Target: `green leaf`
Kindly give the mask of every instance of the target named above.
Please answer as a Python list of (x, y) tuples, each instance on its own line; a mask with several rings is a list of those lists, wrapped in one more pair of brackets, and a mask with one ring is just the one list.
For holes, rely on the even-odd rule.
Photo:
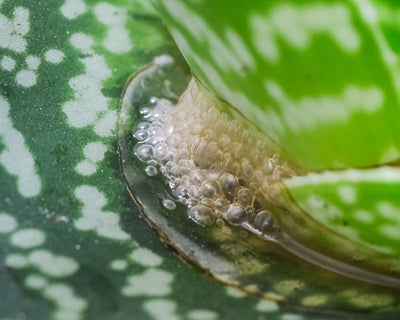
[[(322, 319), (327, 317), (255, 299), (206, 277), (198, 268), (184, 263), (161, 243), (158, 236), (141, 217), (127, 191), (120, 172), (115, 130), (116, 114), (126, 78), (156, 57), (166, 52), (175, 55), (176, 49), (167, 32), (146, 1), (132, 0), (101, 1), (97, 0), (58, 0), (50, 1), (0, 0), (0, 267), (0, 319), (100, 319), (183, 319)], [(354, 290), (343, 292), (343, 300), (350, 299), (353, 305), (371, 310), (377, 304), (382, 308), (393, 301), (390, 297)], [(321, 297), (314, 297), (309, 303), (321, 303)], [(288, 265), (288, 271), (295, 272), (292, 267)]]
[[(215, 130), (223, 125), (221, 112), (230, 108), (217, 99), (206, 89), (191, 82), (187, 90), (182, 94), (189, 81), (186, 71), (170, 57), (162, 56), (132, 77), (124, 92), (119, 120), (118, 136), (122, 170), (130, 191), (146, 219), (160, 233), (161, 239), (175, 248), (181, 257), (198, 265), (218, 280), (237, 287), (256, 296), (319, 312), (333, 314), (345, 312), (397, 314), (397, 306), (399, 281), (388, 272), (388, 267), (398, 267), (398, 263), (352, 242), (332, 234), (326, 229), (306, 219), (289, 198), (285, 199), (287, 205), (277, 205), (272, 202), (268, 203), (261, 192), (255, 193), (262, 212), (270, 212), (270, 229), (257, 232), (249, 226), (258, 226), (251, 221), (252, 210), (245, 209), (247, 217), (242, 224), (233, 224), (226, 218), (219, 218), (219, 223), (201, 225), (189, 219), (190, 212), (199, 205), (190, 205), (176, 197), (172, 183), (181, 184), (178, 188), (196, 188), (196, 182), (189, 184), (179, 183), (186, 178), (190, 181), (194, 176), (189, 173), (180, 174), (182, 159), (191, 158), (194, 163), (207, 158), (207, 150), (202, 154), (193, 151), (193, 131), (186, 131), (184, 123), (178, 121), (187, 135), (179, 140), (187, 145), (189, 156), (165, 158), (155, 155), (160, 146), (169, 149), (168, 138), (182, 134), (170, 118), (181, 116), (190, 124), (189, 116), (198, 119), (194, 125), (202, 125), (205, 120), (208, 125), (204, 130)], [(257, 146), (259, 137), (252, 126), (237, 112), (231, 109), (229, 115), (225, 112), (225, 118), (234, 119), (241, 123), (244, 132), (255, 134), (248, 144)], [(211, 168), (203, 165), (194, 165), (193, 172), (198, 172), (197, 178), (210, 172), (216, 176), (221, 165), (217, 156)], [(224, 196), (216, 190), (217, 196), (191, 196), (189, 200), (205, 204), (208, 199), (208, 208), (215, 208), (215, 199)], [(221, 119), (214, 123), (203, 119), (206, 114), (198, 113), (200, 103), (206, 103), (214, 111), (212, 119)], [(253, 191), (246, 178), (239, 170), (238, 176), (242, 185)], [(179, 104), (167, 110), (161, 108), (168, 100), (175, 103), (180, 95)], [(243, 141), (242, 147), (251, 160), (252, 149)], [(268, 151), (277, 147), (261, 135)], [(227, 128), (225, 132), (235, 141), (242, 139), (232, 136)], [(203, 137), (203, 141), (211, 145), (212, 138)], [(366, 296), (365, 291), (374, 296), (374, 303)], [(308, 240), (308, 248), (301, 244), (304, 239)], [(388, 290), (374, 284), (396, 288)], [(359, 266), (360, 256), (366, 261)], [(169, 135), (162, 134), (169, 127)], [(236, 201), (224, 198), (228, 203)], [(362, 280), (356, 283), (350, 278)], [(177, 168), (168, 172), (173, 165)], [(209, 176), (205, 181), (212, 183)], [(300, 234), (300, 241), (295, 237)], [(224, 209), (220, 208), (222, 217)], [(355, 294), (348, 296), (349, 291)]]
[(259, 311), (257, 300), (239, 294), (204, 276), (198, 269), (183, 263), (161, 243), (157, 235), (140, 216), (122, 181), (115, 143), (117, 111), (125, 82), (131, 74), (158, 55), (176, 50), (167, 32), (145, 1), (76, 1), (66, 0), (46, 1), (2, 0), (0, 4), (0, 256), (0, 319), (83, 319), (216, 319), (222, 317), (233, 319), (256, 318), (269, 311), (277, 319), (282, 312), (276, 306), (262, 305), (264, 311)]
[(399, 159), (400, 138), (398, 129), (399, 123), (399, 70), (397, 64), (397, 54), (389, 48), (397, 44), (393, 32), (398, 32), (398, 26), (391, 25), (392, 35), (379, 24), (380, 12), (388, 19), (395, 21), (396, 12), (380, 1), (372, 2), (351, 0), (322, 3), (318, 1), (246, 1), (245, 5), (232, 5), (230, 1), (208, 1), (184, 2), (176, 0), (155, 0), (156, 6), (194, 73), (200, 80), (220, 97), (239, 109), (257, 126), (273, 138), (299, 163), (310, 169), (362, 167), (390, 162)]
[(382, 167), (377, 169), (361, 170), (350, 169), (345, 171), (333, 172), (327, 171), (319, 174), (311, 173), (302, 177), (297, 177), (287, 180), (286, 184), (294, 198), (306, 212), (326, 226), (339, 233), (358, 242), (384, 253), (398, 257), (400, 253), (398, 244), (400, 239), (399, 193), (400, 189), (399, 168)]

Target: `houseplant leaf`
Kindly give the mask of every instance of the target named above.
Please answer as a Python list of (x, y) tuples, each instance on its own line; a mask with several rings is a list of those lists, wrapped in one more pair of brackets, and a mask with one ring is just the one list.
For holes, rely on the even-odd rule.
[(185, 2), (170, 0), (159, 0), (154, 2), (194, 73), (200, 80), (220, 97), (239, 109), (257, 126), (276, 140), (290, 155), (307, 168), (319, 170), (333, 168), (362, 167), (396, 161), (399, 157), (399, 134), (397, 128), (399, 103), (397, 55), (391, 48), (395, 42), (392, 23), (391, 33), (378, 22), (381, 11), (387, 20), (393, 20), (394, 11), (379, 1), (340, 1), (325, 3), (311, 1), (273, 2), (247, 1), (245, 5), (233, 5), (228, 1), (219, 1), (217, 5), (213, 1)]

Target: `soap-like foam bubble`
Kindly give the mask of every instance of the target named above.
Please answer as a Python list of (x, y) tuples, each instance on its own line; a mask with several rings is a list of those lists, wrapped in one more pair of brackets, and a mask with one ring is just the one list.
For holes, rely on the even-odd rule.
[[(268, 212), (258, 207), (256, 200), (261, 194), (268, 193), (274, 183), (280, 179), (282, 174), (287, 176), (291, 169), (287, 162), (282, 162), (276, 153), (268, 154), (268, 146), (261, 137), (242, 125), (239, 120), (219, 109), (221, 103), (205, 89), (198, 86), (193, 79), (176, 106), (166, 99), (151, 98), (151, 102), (154, 108), (145, 107), (140, 110), (142, 121), (135, 129), (133, 135), (137, 141), (133, 152), (139, 160), (147, 164), (145, 171), (150, 176), (161, 174), (165, 179), (173, 198), (187, 207), (187, 214), (190, 219), (203, 226), (215, 224), (223, 229), (224, 233), (231, 233), (226, 223), (237, 226), (243, 222), (251, 223), (264, 233), (272, 227), (272, 217)], [(175, 205), (171, 199), (164, 199), (163, 206), (169, 210), (175, 210)]]

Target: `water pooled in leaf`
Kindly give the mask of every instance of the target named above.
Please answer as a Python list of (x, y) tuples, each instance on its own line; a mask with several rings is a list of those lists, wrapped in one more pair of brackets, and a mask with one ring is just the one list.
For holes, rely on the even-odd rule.
[[(364, 247), (331, 231), (310, 217), (292, 200), (281, 179), (305, 174), (304, 170), (287, 157), (274, 141), (257, 129), (236, 110), (219, 100), (199, 83), (193, 80), (183, 65), (175, 64), (168, 56), (157, 59), (128, 82), (123, 98), (119, 118), (119, 145), (122, 169), (130, 192), (148, 220), (162, 235), (162, 239), (177, 249), (181, 256), (197, 264), (219, 280), (264, 298), (285, 302), (291, 305), (328, 313), (349, 312), (397, 314), (400, 310), (400, 279), (390, 271), (399, 261)], [(372, 292), (378, 297), (388, 297), (383, 305), (378, 303), (360, 303), (365, 292)], [(352, 258), (356, 253), (364, 257), (362, 264)], [(310, 298), (317, 295), (325, 297), (317, 303)], [(355, 293), (350, 299), (346, 294), (349, 290)]]

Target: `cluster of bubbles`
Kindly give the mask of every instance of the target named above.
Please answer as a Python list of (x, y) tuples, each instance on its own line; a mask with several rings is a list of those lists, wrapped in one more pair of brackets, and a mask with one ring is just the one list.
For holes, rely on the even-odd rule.
[(163, 204), (166, 209), (175, 210), (177, 201), (187, 206), (187, 216), (200, 225), (206, 226), (216, 224), (226, 233), (232, 232), (228, 225), (240, 225), (245, 222), (250, 222), (259, 230), (266, 233), (272, 226), (273, 222), (269, 212), (262, 209), (257, 199), (260, 194), (268, 198), (273, 194), (271, 187), (284, 176), (291, 175), (291, 169), (287, 162), (281, 161), (278, 152), (268, 156), (271, 151), (264, 139), (246, 128), (241, 122), (216, 107), (221, 104), (212, 94), (192, 81), (175, 107), (169, 100), (153, 98), (151, 100), (153, 107), (146, 107), (141, 109), (142, 122), (138, 124), (133, 134), (137, 142), (134, 148), (134, 153), (138, 159), (146, 164), (145, 172), (149, 177), (160, 174), (164, 177), (172, 196), (176, 200), (164, 199)]

